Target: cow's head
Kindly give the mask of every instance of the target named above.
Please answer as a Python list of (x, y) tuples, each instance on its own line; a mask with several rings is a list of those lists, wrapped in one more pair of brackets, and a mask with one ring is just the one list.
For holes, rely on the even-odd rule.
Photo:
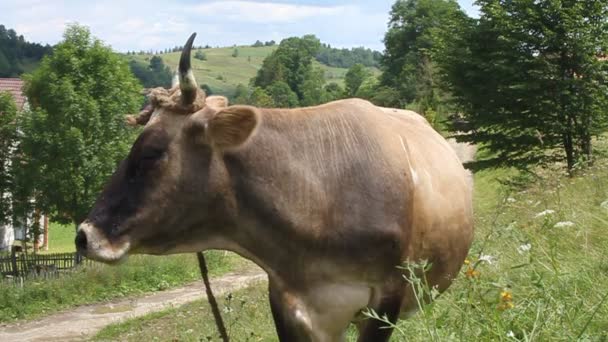
[(243, 145), (254, 132), (260, 119), (257, 109), (247, 106), (236, 106), (228, 107), (222, 98), (215, 97), (206, 102), (205, 94), (197, 85), (190, 65), (190, 54), (195, 34), (193, 34), (184, 47), (179, 64), (177, 81), (171, 89), (156, 88), (149, 93), (150, 105), (137, 116), (128, 118), (128, 122), (145, 126), (129, 153), (109, 180), (86, 219), (79, 226), (75, 242), (78, 250), (89, 258), (107, 262), (119, 261), (129, 253), (165, 254), (175, 252), (201, 250), (201, 243), (222, 239), (222, 230), (231, 227), (231, 215), (234, 205), (230, 192), (229, 176), (221, 156), (227, 151), (237, 149)]

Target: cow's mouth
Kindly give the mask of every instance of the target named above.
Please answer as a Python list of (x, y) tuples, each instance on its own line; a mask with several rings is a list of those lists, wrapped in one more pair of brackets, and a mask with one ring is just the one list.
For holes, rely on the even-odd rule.
[(75, 240), (76, 249), (79, 253), (92, 260), (113, 264), (117, 263), (125, 259), (130, 248), (130, 243), (127, 236), (122, 236), (119, 240), (111, 242), (104, 235), (97, 227), (87, 221), (85, 221), (79, 225)]

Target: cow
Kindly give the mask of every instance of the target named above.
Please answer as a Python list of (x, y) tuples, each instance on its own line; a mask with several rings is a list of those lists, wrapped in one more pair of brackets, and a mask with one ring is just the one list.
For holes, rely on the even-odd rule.
[(88, 258), (108, 263), (117, 263), (130, 254), (164, 255), (218, 249), (232, 251), (256, 263), (268, 274), (270, 307), (280, 341), (341, 341), (350, 322), (356, 324), (360, 341), (388, 341), (392, 331), (377, 319), (364, 319), (363, 310), (372, 309), (394, 322), (418, 308), (412, 287), (400, 265), (425, 261), (430, 265), (419, 274), (438, 292), (445, 291), (459, 273), (472, 241), (473, 229), (471, 190), (461, 163), (447, 142), (420, 116), (414, 113), (382, 108), (360, 99), (347, 99), (312, 107), (289, 109), (267, 109), (241, 105), (229, 105), (222, 100), (207, 104), (204, 92), (198, 87), (191, 68), (190, 55), (195, 33), (185, 43), (178, 66), (179, 84), (170, 89), (156, 88), (149, 93), (150, 106), (129, 122), (145, 126), (129, 152), (106, 184), (86, 219), (79, 225), (75, 241), (77, 250)]

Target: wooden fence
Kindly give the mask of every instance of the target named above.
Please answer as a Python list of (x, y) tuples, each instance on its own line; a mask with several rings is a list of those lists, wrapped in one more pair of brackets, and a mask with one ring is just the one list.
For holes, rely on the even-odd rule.
[(57, 273), (58, 271), (71, 269), (84, 262), (89, 263), (93, 262), (75, 253), (63, 253), (41, 254), (12, 253), (10, 254), (0, 254), (0, 277), (4, 278), (5, 276), (20, 277), (34, 276), (52, 273)]

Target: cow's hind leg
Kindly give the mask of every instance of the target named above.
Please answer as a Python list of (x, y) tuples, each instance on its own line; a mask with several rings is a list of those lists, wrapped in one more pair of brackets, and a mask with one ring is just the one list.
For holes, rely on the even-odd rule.
[[(388, 327), (387, 324), (376, 319), (368, 318), (357, 323), (357, 327), (359, 332), (358, 342), (384, 342), (388, 341), (394, 329)], [(403, 298), (403, 293), (400, 289), (400, 291), (391, 292), (390, 294), (383, 294), (377, 305), (372, 308), (380, 317), (386, 316), (391, 323), (396, 324), (399, 317)]]
[(288, 297), (287, 299), (284, 293), (274, 284), (272, 280), (269, 280), (269, 296), (271, 309), (278, 337), (280, 342), (312, 342), (312, 337), (305, 327), (299, 322), (293, 319), (293, 309), (295, 309), (293, 303), (289, 303)]

